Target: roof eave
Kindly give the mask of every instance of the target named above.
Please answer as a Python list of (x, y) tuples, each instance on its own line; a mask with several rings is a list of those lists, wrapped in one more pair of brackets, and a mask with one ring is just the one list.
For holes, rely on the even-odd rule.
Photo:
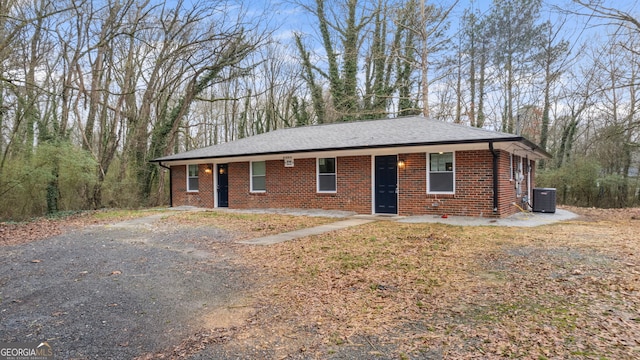
[(523, 137), (521, 137), (521, 142), (526, 145), (531, 149), (531, 151), (539, 153), (542, 157), (544, 157), (550, 160), (553, 156), (549, 153), (536, 144), (527, 139)]
[(230, 155), (199, 156), (193, 157), (161, 158), (150, 160), (150, 162), (163, 163), (176, 162), (190, 160), (216, 159), (219, 158), (235, 158), (257, 156), (280, 155), (302, 153), (323, 152), (356, 150), (407, 147), (452, 145), (459, 144), (474, 144), (495, 142), (520, 142), (524, 144), (533, 151), (540, 153), (543, 157), (552, 158), (549, 154), (530, 141), (520, 136), (514, 136), (512, 137), (506, 137), (479, 139), (457, 140), (431, 142), (409, 143), (392, 144), (370, 145), (344, 147), (322, 148), (265, 152), (236, 154)]

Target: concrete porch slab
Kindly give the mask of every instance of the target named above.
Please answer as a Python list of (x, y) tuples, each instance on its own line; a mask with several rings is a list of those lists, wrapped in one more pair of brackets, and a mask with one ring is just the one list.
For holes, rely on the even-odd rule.
[(450, 216), (443, 218), (439, 215), (436, 216), (432, 215), (410, 216), (397, 220), (398, 222), (413, 223), (438, 223), (462, 226), (498, 226), (521, 227), (532, 227), (550, 224), (573, 219), (578, 217), (578, 215), (567, 210), (557, 208), (555, 213), (521, 212), (505, 218), (496, 219), (492, 218), (467, 217), (463, 216)]

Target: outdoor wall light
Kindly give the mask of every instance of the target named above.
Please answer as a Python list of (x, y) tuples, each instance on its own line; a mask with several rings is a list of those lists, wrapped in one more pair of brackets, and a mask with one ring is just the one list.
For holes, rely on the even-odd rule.
[(404, 160), (399, 160), (397, 164), (398, 168), (400, 169), (404, 169), (406, 166), (406, 164)]
[(206, 174), (210, 174), (212, 173), (212, 169), (211, 165), (207, 165), (204, 171), (205, 171)]
[(220, 175), (224, 175), (226, 172), (226, 168), (224, 167), (219, 167), (219, 173)]

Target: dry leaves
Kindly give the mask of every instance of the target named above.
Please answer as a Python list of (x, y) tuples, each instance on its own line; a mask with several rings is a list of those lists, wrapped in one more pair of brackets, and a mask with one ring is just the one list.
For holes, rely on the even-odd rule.
[(374, 336), (381, 341), (394, 343), (399, 353), (436, 349), (449, 358), (497, 358), (501, 357), (550, 358), (584, 357), (633, 358), (640, 356), (640, 269), (638, 255), (640, 244), (640, 223), (632, 219), (638, 209), (603, 211), (588, 209), (584, 217), (576, 221), (534, 228), (458, 227), (436, 224), (407, 224), (380, 222), (265, 248), (246, 248), (247, 263), (260, 265), (259, 271), (278, 281), (264, 288), (257, 297), (264, 300), (261, 324), (276, 333), (292, 336), (309, 333), (319, 336), (324, 345), (340, 345), (362, 337)]
[(165, 351), (154, 353), (149, 353), (136, 357), (135, 360), (169, 359), (187, 358), (199, 352), (209, 345), (224, 343), (230, 340), (238, 330), (238, 328), (233, 327), (231, 328), (221, 328), (209, 330), (205, 330), (198, 332), (184, 340), (179, 344)]
[[(209, 344), (225, 343), (234, 338), (251, 338), (253, 333), (266, 341), (279, 342), (278, 353), (285, 355), (302, 352), (321, 358), (328, 347), (366, 342), (374, 351), (370, 355), (402, 356), (407, 353), (432, 351), (446, 358), (639, 358), (640, 350), (640, 209), (608, 210), (570, 208), (583, 216), (575, 221), (533, 228), (459, 227), (437, 224), (403, 224), (392, 222), (379, 222), (267, 247), (243, 246), (244, 265), (255, 269), (255, 280), (263, 287), (255, 297), (261, 310), (244, 328), (208, 330), (198, 333), (167, 352), (146, 355), (141, 358), (187, 358)], [(191, 226), (214, 226), (233, 231), (239, 240), (328, 223), (336, 219), (296, 217), (281, 215), (204, 212), (179, 214), (164, 220)], [(46, 237), (79, 226), (116, 220), (79, 216), (64, 221), (43, 219), (27, 224), (0, 224), (0, 245), (16, 244)], [(392, 344), (395, 354), (390, 354), (388, 344)]]
[(134, 218), (152, 215), (154, 212), (145, 211), (123, 210), (104, 210), (102, 211), (88, 211), (58, 218), (38, 218), (28, 222), (14, 223), (0, 222), (0, 246), (9, 246), (23, 244), (59, 235), (72, 230), (88, 226), (112, 223)]
[(187, 226), (214, 226), (234, 233), (236, 240), (242, 240), (282, 233), (321, 225), (337, 221), (336, 219), (320, 217), (313, 217), (295, 216), (276, 214), (258, 214), (236, 213), (221, 211), (205, 211), (203, 212), (189, 212), (173, 216), (164, 220), (165, 222)]
[(67, 224), (67, 220), (53, 220), (45, 218), (42, 218), (28, 223), (0, 223), (0, 246), (16, 245), (33, 241), (61, 234), (64, 228)]

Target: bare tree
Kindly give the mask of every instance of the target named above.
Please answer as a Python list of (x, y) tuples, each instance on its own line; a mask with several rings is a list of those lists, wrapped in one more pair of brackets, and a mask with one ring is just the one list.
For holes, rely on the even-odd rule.
[[(176, 30), (187, 30), (187, 43), (180, 47), (181, 52), (172, 51), (172, 55), (187, 56), (188, 67), (184, 72), (186, 81), (182, 97), (175, 99), (165, 97), (152, 130), (148, 156), (145, 160), (165, 155), (174, 147), (179, 127), (190, 106), (204, 90), (214, 84), (244, 75), (254, 64), (244, 62), (264, 41), (266, 33), (259, 33), (257, 25), (250, 25), (243, 22), (241, 17), (229, 19), (216, 19), (215, 15), (224, 3), (210, 3), (204, 8), (193, 7), (184, 25), (175, 22), (175, 15), (168, 23), (177, 26)], [(143, 187), (141, 195), (143, 199), (148, 197), (158, 173), (157, 166), (150, 164), (141, 167), (138, 178)], [(205, 32), (198, 32), (198, 21), (204, 22)], [(172, 37), (178, 34), (165, 34)], [(189, 49), (196, 52), (190, 54)]]
[[(618, 8), (604, 6), (602, 1), (596, 0), (574, 0), (572, 1), (590, 11), (588, 13), (578, 12), (577, 13), (584, 16), (594, 17), (605, 21), (604, 25), (612, 25), (616, 26), (620, 25), (633, 32), (640, 32), (640, 20), (629, 12)], [(623, 48), (636, 54), (640, 54), (640, 50), (628, 45), (623, 45)]]
[(546, 22), (543, 27), (544, 33), (542, 40), (542, 52), (540, 53), (537, 61), (539, 66), (544, 70), (543, 84), (544, 88), (543, 110), (539, 144), (543, 149), (547, 148), (549, 126), (550, 122), (551, 92), (554, 85), (560, 78), (560, 77), (570, 63), (569, 54), (569, 43), (565, 40), (559, 39), (563, 23), (555, 28), (550, 22)]
[[(370, 24), (377, 11), (375, 4), (369, 4), (365, 1), (365, 7), (359, 0), (337, 0), (327, 6), (328, 0), (315, 0), (309, 3), (299, 3), (300, 6), (315, 17), (319, 29), (319, 33), (327, 62), (326, 72), (320, 67), (311, 65), (310, 56), (299, 37), (297, 43), (305, 68), (305, 75), (309, 82), (309, 86), (312, 92), (317, 115), (325, 115), (326, 119), (319, 118), (318, 122), (330, 122), (334, 120), (347, 121), (359, 117), (359, 101), (357, 77), (361, 46), (366, 27)], [(316, 72), (328, 81), (331, 95), (331, 103), (336, 114), (331, 118), (319, 111), (322, 101), (318, 93), (318, 85), (312, 72)]]
[(429, 74), (431, 66), (430, 55), (440, 49), (444, 43), (443, 32), (446, 30), (449, 13), (453, 10), (457, 2), (457, 0), (447, 8), (439, 7), (431, 5), (428, 6), (424, 1), (420, 1), (420, 14), (418, 26), (412, 30), (417, 32), (420, 43), (420, 61), (421, 81), (422, 91), (421, 91), (423, 115), (426, 117), (430, 117), (429, 104)]
[(519, 80), (527, 75), (534, 56), (538, 50), (536, 46), (539, 42), (536, 37), (541, 34), (540, 27), (537, 23), (541, 4), (540, 0), (496, 0), (491, 15), (489, 30), (492, 36), (493, 56), (494, 66), (500, 71), (502, 82), (502, 88), (505, 93), (502, 127), (503, 132), (516, 133), (520, 131), (516, 123), (515, 112), (517, 106), (516, 89)]

